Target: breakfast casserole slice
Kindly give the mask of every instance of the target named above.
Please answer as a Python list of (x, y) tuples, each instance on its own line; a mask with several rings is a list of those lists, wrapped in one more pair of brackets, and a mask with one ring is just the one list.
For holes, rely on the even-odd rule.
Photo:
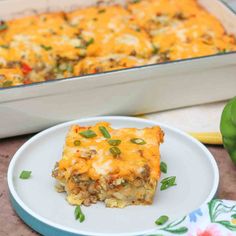
[(116, 207), (121, 208), (130, 205), (141, 205), (152, 204), (153, 199), (158, 181), (160, 177), (160, 157), (159, 146), (163, 141), (164, 134), (159, 126), (141, 129), (129, 128), (113, 129), (108, 122), (100, 122), (93, 126), (84, 127), (77, 125), (73, 125), (68, 132), (65, 143), (62, 158), (56, 165), (51, 175), (58, 180), (56, 187), (58, 191), (67, 193), (67, 200), (70, 204), (77, 205), (89, 205), (98, 201), (104, 201), (107, 207)]

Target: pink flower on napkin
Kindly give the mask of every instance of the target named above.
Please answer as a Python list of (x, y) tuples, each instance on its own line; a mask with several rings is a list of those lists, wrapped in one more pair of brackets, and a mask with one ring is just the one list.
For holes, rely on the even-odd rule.
[(206, 229), (203, 230), (199, 229), (198, 228), (196, 236), (223, 236), (218, 227), (216, 226), (218, 225), (214, 225), (213, 224), (209, 225)]

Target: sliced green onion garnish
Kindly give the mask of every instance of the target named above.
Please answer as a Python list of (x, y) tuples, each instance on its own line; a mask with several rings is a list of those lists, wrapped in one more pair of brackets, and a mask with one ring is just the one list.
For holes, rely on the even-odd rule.
[(67, 63), (62, 63), (57, 66), (58, 71), (62, 72), (66, 71), (71, 72), (73, 72), (73, 68), (71, 64)]
[(62, 63), (58, 65), (58, 69), (63, 72), (66, 71), (67, 67), (67, 63)]
[(115, 147), (112, 147), (109, 149), (112, 155), (115, 157), (119, 156), (121, 153), (120, 149), (119, 148), (114, 146)]
[(167, 172), (167, 164), (166, 163), (162, 161), (160, 164), (160, 168), (161, 172), (166, 174)]
[(30, 171), (23, 170), (20, 175), (19, 177), (22, 179), (26, 179), (30, 178), (32, 172)]
[(44, 50), (48, 51), (52, 49), (52, 47), (51, 46), (41, 45), (40, 45)]
[(92, 138), (97, 136), (97, 134), (92, 130), (86, 130), (79, 133), (79, 134), (84, 137), (87, 138)]
[(138, 3), (142, 0), (132, 0), (131, 3)]
[(9, 49), (9, 45), (0, 45), (0, 47), (5, 49)]
[(108, 140), (108, 143), (112, 146), (118, 146), (121, 142), (121, 140), (120, 140), (110, 139), (112, 140)]
[(80, 49), (86, 49), (86, 46), (84, 45), (78, 45), (80, 46), (75, 46), (75, 48)]
[(152, 48), (153, 48), (152, 52), (154, 55), (158, 53), (159, 52), (159, 48), (158, 48), (153, 44), (152, 43)]
[(155, 224), (160, 225), (162, 225), (166, 223), (169, 219), (169, 217), (165, 215), (163, 215), (159, 217), (155, 222)]
[(77, 38), (81, 40), (83, 40), (83, 39), (82, 35), (77, 35)]
[(134, 138), (130, 140), (131, 142), (135, 144), (142, 145), (146, 144), (146, 143), (143, 139), (139, 138)]
[(99, 12), (97, 13), (103, 13), (107, 11), (105, 9), (101, 9), (97, 11)]
[(94, 39), (92, 38), (90, 38), (86, 43), (86, 47), (87, 47), (91, 44), (94, 43)]
[(81, 214), (79, 218), (79, 221), (82, 223), (85, 219), (85, 215), (83, 214)]
[(223, 54), (227, 52), (227, 50), (225, 49), (221, 49), (223, 50), (219, 50), (218, 54), (219, 52), (219, 54)]
[(5, 30), (8, 28), (7, 24), (5, 23), (1, 23), (0, 26), (0, 31)]
[(4, 87), (8, 87), (13, 85), (13, 82), (11, 81), (6, 81), (2, 83), (3, 88)]
[(79, 220), (81, 224), (85, 219), (85, 216), (82, 211), (80, 206), (77, 206), (75, 209), (74, 213), (76, 220)]
[(75, 140), (74, 143), (75, 146), (79, 146), (81, 143), (79, 140)]
[(68, 64), (66, 70), (66, 71), (71, 72), (73, 72), (73, 66), (70, 64)]
[(168, 177), (162, 180), (161, 182), (161, 186), (160, 190), (162, 191), (167, 189), (173, 186), (176, 186), (177, 185), (175, 181), (176, 181), (176, 176), (172, 176)]
[(104, 126), (99, 126), (99, 129), (105, 138), (111, 138), (111, 136), (108, 131)]

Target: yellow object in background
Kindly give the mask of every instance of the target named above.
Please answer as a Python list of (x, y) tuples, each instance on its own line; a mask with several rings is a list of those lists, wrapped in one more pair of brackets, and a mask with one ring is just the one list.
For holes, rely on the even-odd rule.
[(190, 135), (195, 138), (201, 142), (205, 144), (217, 145), (221, 145), (223, 144), (222, 139), (222, 137), (220, 133), (218, 132), (189, 132)]
[[(199, 141), (204, 144), (217, 145), (223, 145), (222, 136), (220, 132), (188, 132), (188, 134), (195, 138)], [(136, 117), (142, 118), (145, 119), (150, 119), (146, 116), (148, 115), (137, 115)]]

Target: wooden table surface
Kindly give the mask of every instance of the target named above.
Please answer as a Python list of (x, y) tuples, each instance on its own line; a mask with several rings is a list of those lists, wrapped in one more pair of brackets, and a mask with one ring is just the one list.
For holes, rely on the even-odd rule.
[[(10, 204), (9, 199), (7, 187), (7, 171), (9, 163), (12, 157), (19, 147), (33, 135), (26, 135), (28, 136), (23, 136), (5, 139), (0, 140), (0, 236), (6, 236), (10, 235), (15, 236), (25, 236), (38, 235), (35, 232), (22, 222), (20, 218), (16, 215)], [(218, 194), (218, 198), (225, 199), (236, 200), (236, 167), (231, 161), (227, 153), (222, 146), (207, 146), (207, 147), (216, 159), (220, 172), (220, 182)]]

